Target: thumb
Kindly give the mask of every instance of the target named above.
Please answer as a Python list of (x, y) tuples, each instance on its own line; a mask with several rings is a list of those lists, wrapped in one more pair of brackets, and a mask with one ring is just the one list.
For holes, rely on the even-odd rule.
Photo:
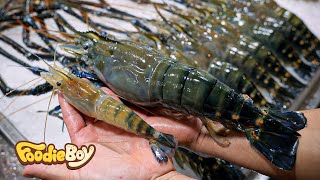
[(67, 169), (66, 165), (65, 164), (49, 165), (39, 164), (35, 164), (33, 165), (27, 165), (22, 172), (23, 176), (31, 178), (36, 177), (42, 179), (65, 179), (75, 174), (72, 170)]

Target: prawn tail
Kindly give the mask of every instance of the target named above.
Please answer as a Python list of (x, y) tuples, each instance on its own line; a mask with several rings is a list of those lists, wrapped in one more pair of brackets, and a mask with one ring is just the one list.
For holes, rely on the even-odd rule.
[(295, 131), (298, 131), (304, 128), (307, 124), (307, 120), (304, 115), (303, 113), (299, 112), (292, 111), (288, 111), (276, 109), (267, 109), (266, 111), (269, 117), (283, 125)]
[(260, 129), (256, 129), (252, 128), (253, 129), (247, 129), (246, 132), (247, 137), (253, 146), (265, 156), (271, 163), (280, 168), (284, 170), (291, 170), (293, 167), (295, 163), (298, 144), (298, 137), (294, 135), (290, 134), (277, 134), (272, 132), (264, 131)]
[(279, 168), (286, 170), (291, 170), (293, 167), (295, 162), (299, 138), (300, 134), (297, 132), (305, 127), (307, 123), (307, 121), (303, 114), (304, 113), (291, 111), (270, 109), (260, 109), (254, 106), (250, 100), (245, 100), (240, 113), (240, 118), (237, 122), (242, 126), (242, 130), (246, 133), (247, 138), (253, 146), (259, 151), (273, 164)]
[(174, 136), (169, 134), (160, 133), (158, 138), (157, 139), (153, 139), (149, 141), (150, 146), (153, 153), (158, 162), (162, 163), (163, 162), (167, 162), (168, 160), (168, 156), (171, 157), (175, 156), (174, 155), (174, 153), (177, 147), (177, 142)]
[(304, 113), (290, 111), (269, 109), (265, 109), (262, 117), (257, 122), (258, 128), (257, 126), (245, 129), (246, 135), (248, 139), (254, 147), (258, 150), (269, 160), (276, 166), (282, 169), (287, 170), (291, 170), (293, 167), (295, 162), (298, 144), (300, 134), (296, 131), (303, 129), (306, 125), (307, 121), (303, 114)]

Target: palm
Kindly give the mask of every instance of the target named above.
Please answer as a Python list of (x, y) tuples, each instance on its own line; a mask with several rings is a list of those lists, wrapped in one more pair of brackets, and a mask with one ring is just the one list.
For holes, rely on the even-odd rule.
[(92, 160), (85, 166), (77, 171), (75, 175), (80, 175), (80, 177), (90, 176), (88, 178), (92, 177), (90, 174), (95, 174), (100, 176), (100, 178), (122, 178), (129, 179), (134, 177), (134, 179), (148, 179), (153, 178), (150, 176), (160, 176), (174, 169), (171, 161), (165, 164), (159, 164), (154, 157), (150, 149), (148, 140), (144, 139), (102, 122), (94, 122), (91, 120), (87, 120), (87, 126), (78, 131), (72, 141), (78, 145), (84, 145), (94, 144), (97, 150)]
[(77, 170), (69, 171), (64, 164), (50, 167), (51, 166), (37, 165), (31, 166), (27, 168), (25, 174), (33, 174), (38, 172), (42, 174), (36, 176), (47, 179), (63, 179), (67, 177), (71, 179), (76, 179), (80, 178), (89, 179), (93, 178), (96, 179), (118, 179), (122, 178), (129, 179), (149, 179), (160, 176), (174, 169), (171, 161), (164, 164), (159, 164), (154, 157), (149, 146), (148, 140), (142, 138), (131, 134), (103, 122), (93, 122), (93, 120), (86, 118), (87, 125), (71, 136), (72, 142), (79, 146), (84, 145), (95, 145), (96, 149), (94, 156), (87, 165)]

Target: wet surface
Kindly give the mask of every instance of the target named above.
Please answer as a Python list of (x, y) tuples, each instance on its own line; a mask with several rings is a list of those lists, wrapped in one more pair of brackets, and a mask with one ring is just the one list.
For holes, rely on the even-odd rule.
[(23, 168), (16, 156), (14, 146), (5, 139), (5, 137), (0, 132), (0, 179), (24, 179), (21, 174)]

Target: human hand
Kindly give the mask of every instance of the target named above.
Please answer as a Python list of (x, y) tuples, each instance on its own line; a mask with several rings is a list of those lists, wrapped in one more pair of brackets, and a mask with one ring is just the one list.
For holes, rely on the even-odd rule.
[[(57, 165), (49, 165), (38, 164), (26, 166), (23, 172), (23, 175), (29, 177), (37, 177), (43, 179), (121, 179), (152, 179), (169, 173), (174, 170), (171, 158), (167, 163), (159, 164), (152, 153), (149, 145), (149, 141), (143, 138), (127, 132), (101, 121), (96, 121), (78, 112), (74, 107), (67, 103), (61, 94), (59, 94), (59, 101), (62, 109), (63, 117), (71, 139), (71, 142), (79, 147), (83, 145), (89, 146), (91, 143), (96, 147), (96, 151), (93, 157), (88, 164), (81, 168), (76, 170), (68, 170), (65, 164)], [(110, 95), (119, 100), (110, 90), (104, 89), (105, 92)]]

